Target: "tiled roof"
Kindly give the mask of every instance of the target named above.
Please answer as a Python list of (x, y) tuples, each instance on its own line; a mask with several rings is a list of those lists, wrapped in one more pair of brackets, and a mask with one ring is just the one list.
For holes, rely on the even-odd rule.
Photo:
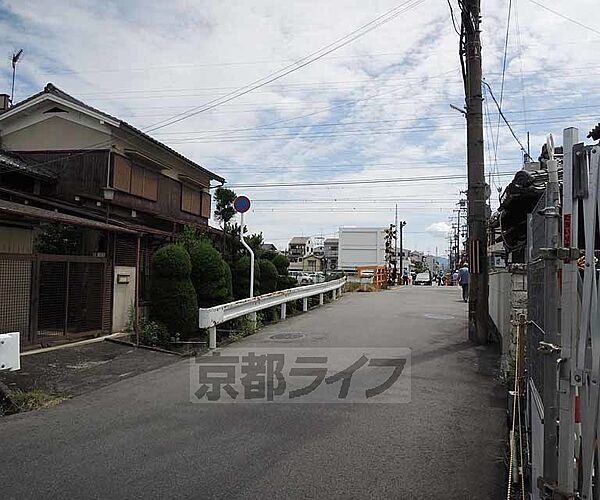
[(77, 105), (85, 108), (94, 113), (104, 116), (107, 120), (119, 122), (119, 127), (143, 138), (164, 149), (183, 160), (190, 165), (206, 174), (211, 178), (220, 182), (224, 182), (224, 178), (204, 168), (183, 155), (138, 129), (132, 125), (97, 109), (75, 98), (57, 87), (53, 83), (48, 83), (44, 88), (44, 90), (16, 104), (10, 110), (23, 106), (38, 97), (45, 94), (51, 94)]
[(294, 237), (290, 240), (290, 244), (306, 244), (309, 238), (307, 237)]
[(29, 159), (25, 159), (16, 154), (5, 151), (0, 149), (0, 173), (10, 171), (17, 171), (25, 173), (31, 176), (46, 180), (53, 180), (56, 176), (52, 171), (42, 166), (36, 166), (36, 163)]

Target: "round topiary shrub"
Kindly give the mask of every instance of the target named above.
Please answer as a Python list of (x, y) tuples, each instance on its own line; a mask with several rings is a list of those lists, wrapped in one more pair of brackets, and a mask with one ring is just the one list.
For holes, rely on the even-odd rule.
[(196, 293), (190, 278), (191, 270), (190, 258), (187, 252), (181, 245), (168, 245), (159, 249), (155, 254), (152, 261), (150, 320), (164, 324), (172, 335), (180, 334), (184, 338), (190, 336), (197, 330), (198, 319), (198, 309)]
[[(250, 256), (243, 256), (235, 262), (232, 270), (233, 278), (233, 287), (234, 297), (237, 299), (241, 299), (249, 297), (250, 271)], [(260, 267), (255, 262), (254, 289), (254, 296), (258, 295), (260, 292)]]
[(193, 246), (190, 250), (190, 257), (192, 268), (191, 276), (192, 282), (196, 291), (199, 307), (210, 307), (224, 303), (232, 300), (231, 287), (231, 271), (219, 253), (208, 240), (204, 240)]
[(261, 259), (257, 262), (260, 269), (260, 290), (262, 294), (270, 293), (276, 291), (277, 289), (278, 271), (275, 265), (269, 260), (265, 259)]

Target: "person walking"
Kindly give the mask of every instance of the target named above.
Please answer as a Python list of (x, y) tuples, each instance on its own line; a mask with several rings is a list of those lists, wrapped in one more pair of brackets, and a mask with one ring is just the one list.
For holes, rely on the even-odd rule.
[(468, 264), (465, 262), (458, 272), (459, 276), (459, 283), (462, 289), (462, 297), (464, 302), (468, 302), (469, 290), (469, 286), (470, 274)]
[(409, 283), (409, 272), (407, 268), (405, 268), (403, 272), (403, 276), (402, 277), (403, 281), (403, 285), (408, 285)]

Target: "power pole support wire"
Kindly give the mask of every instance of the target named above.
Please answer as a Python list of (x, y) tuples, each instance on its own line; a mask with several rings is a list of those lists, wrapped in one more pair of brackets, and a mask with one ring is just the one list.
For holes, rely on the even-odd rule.
[(486, 202), (485, 187), (482, 97), (482, 68), (480, 34), (480, 0), (465, 0), (462, 2), (461, 25), (464, 41), (461, 47), (461, 59), (465, 58), (466, 76), (465, 86), (466, 96), (467, 121), (468, 205), (468, 240), (470, 277), (469, 294), (469, 338), (479, 344), (485, 344), (488, 339), (488, 272)]

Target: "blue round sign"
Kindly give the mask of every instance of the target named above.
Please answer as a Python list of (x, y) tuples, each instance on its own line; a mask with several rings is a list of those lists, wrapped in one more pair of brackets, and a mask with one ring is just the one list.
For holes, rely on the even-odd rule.
[(243, 196), (237, 196), (234, 201), (233, 205), (235, 209), (238, 213), (244, 213), (248, 211), (250, 209), (251, 203), (248, 197), (241, 195)]

